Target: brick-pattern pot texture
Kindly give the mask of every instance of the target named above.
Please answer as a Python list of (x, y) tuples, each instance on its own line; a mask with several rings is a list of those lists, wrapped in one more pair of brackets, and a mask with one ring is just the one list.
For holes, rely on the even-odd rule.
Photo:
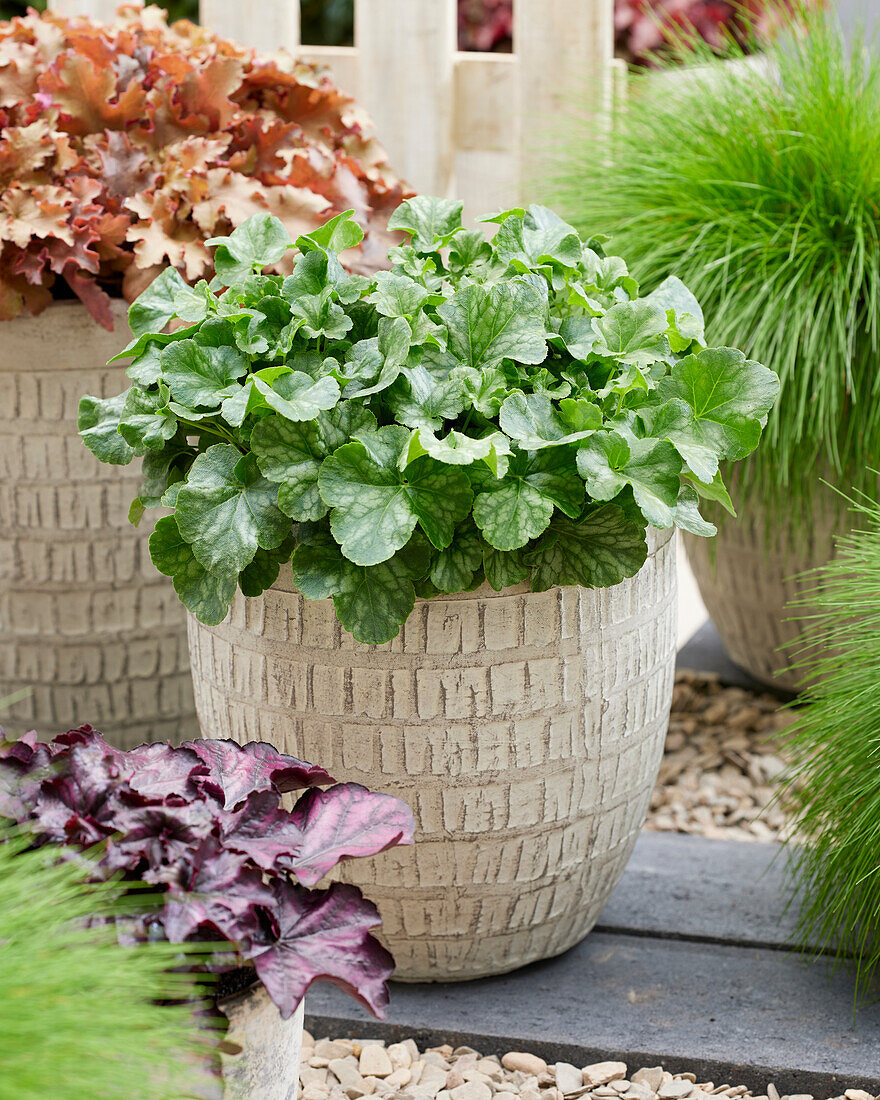
[(24, 688), (33, 689), (30, 697), (0, 712), (0, 723), (11, 736), (33, 728), (48, 737), (88, 721), (104, 732), (113, 744), (128, 748), (144, 740), (173, 739), (194, 735), (196, 727), (186, 642), (185, 615), (168, 580), (151, 565), (147, 544), (155, 512), (148, 513), (136, 529), (127, 522), (128, 507), (140, 483), (140, 460), (125, 467), (103, 465), (84, 447), (76, 427), (80, 395), (111, 396), (128, 387), (124, 364), (104, 365), (129, 339), (124, 302), (114, 302), (115, 331), (110, 333), (95, 323), (79, 302), (57, 302), (38, 317), (24, 317), (0, 325), (0, 374), (5, 398), (0, 418), (0, 700)]
[(799, 642), (804, 625), (794, 617), (811, 614), (809, 607), (788, 605), (803, 599), (817, 581), (801, 575), (828, 563), (834, 556), (834, 537), (850, 529), (844, 505), (831, 490), (817, 484), (808, 521), (794, 529), (787, 513), (767, 506), (754, 494), (736, 493), (737, 519), (720, 517), (718, 534), (712, 541), (684, 534), (687, 556), (709, 614), (732, 661), (757, 680), (774, 688), (795, 691), (804, 674), (797, 669)]
[(224, 623), (210, 628), (190, 618), (190, 640), (197, 707), (204, 735), (266, 742), (326, 767), (336, 778), (397, 795), (412, 805), (417, 825), (415, 845), (341, 865), (339, 877), (356, 884), (378, 905), (384, 922), (382, 934), (397, 961), (396, 979), (461, 980), (503, 972), (562, 952), (587, 935), (622, 873), (646, 814), (662, 755), (671, 699), (676, 643), (675, 542), (664, 532), (651, 536), (651, 554), (640, 574), (612, 589), (557, 588), (538, 594), (523, 587), (419, 600), (399, 636), (382, 647), (357, 644), (337, 623), (331, 601), (307, 602), (295, 591), (289, 569), (258, 599), (238, 597)]

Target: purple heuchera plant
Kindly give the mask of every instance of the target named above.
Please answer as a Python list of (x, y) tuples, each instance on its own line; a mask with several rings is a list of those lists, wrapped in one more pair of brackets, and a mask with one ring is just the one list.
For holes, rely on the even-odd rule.
[[(0, 816), (31, 824), (41, 841), (85, 848), (106, 844), (99, 872), (151, 884), (162, 890), (163, 907), (135, 924), (135, 938), (163, 937), (174, 943), (195, 939), (226, 940), (235, 946), (222, 970), (250, 964), (285, 1019), (295, 1011), (311, 982), (324, 978), (346, 989), (379, 1016), (388, 1002), (386, 982), (394, 967), (391, 956), (370, 933), (380, 922), (377, 909), (352, 886), (336, 883), (322, 890), (310, 889), (342, 859), (376, 854), (399, 844), (412, 844), (413, 816), (404, 802), (351, 783), (319, 788), (335, 782), (324, 769), (282, 754), (266, 743), (196, 740), (176, 748), (164, 743), (144, 745), (125, 753), (110, 746), (92, 726), (82, 726), (43, 745), (32, 732), (14, 743), (0, 741)], [(304, 790), (291, 812), (280, 807), (281, 793)]]

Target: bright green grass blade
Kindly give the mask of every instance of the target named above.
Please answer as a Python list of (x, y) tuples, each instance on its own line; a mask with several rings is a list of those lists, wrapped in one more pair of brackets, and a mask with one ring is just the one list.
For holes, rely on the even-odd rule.
[(815, 589), (804, 594), (802, 603), (812, 610), (804, 621), (803, 665), (808, 671), (786, 752), (794, 767), (782, 797), (797, 826), (788, 851), (791, 869), (800, 884), (803, 901), (799, 933), (803, 944), (818, 943), (842, 956), (853, 956), (857, 971), (857, 993), (867, 994), (880, 969), (880, 695), (877, 676), (880, 669), (880, 507), (868, 502), (856, 505), (865, 528), (838, 540), (838, 558), (814, 573)]
[(180, 947), (159, 944), (120, 947), (112, 925), (85, 925), (86, 918), (124, 912), (120, 883), (85, 884), (89, 863), (80, 856), (60, 863), (56, 847), (25, 851), (26, 839), (0, 832), (0, 1100), (39, 1100), (63, 1096), (65, 1100), (115, 1100), (120, 1097), (157, 1100), (194, 1096), (198, 1085), (205, 1086), (204, 1068), (212, 1042), (209, 1032), (198, 1030), (192, 1013), (205, 993), (190, 973), (172, 973), (170, 967), (187, 963)]

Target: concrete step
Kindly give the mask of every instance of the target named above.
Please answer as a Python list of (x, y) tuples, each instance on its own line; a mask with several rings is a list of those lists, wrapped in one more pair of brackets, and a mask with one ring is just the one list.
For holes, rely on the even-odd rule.
[(500, 977), (449, 985), (394, 983), (387, 1020), (380, 1024), (337, 988), (322, 983), (311, 988), (306, 1002), (307, 1024), (314, 1033), (397, 1039), (412, 1035), (420, 1044), (465, 1043), (487, 1054), (523, 1049), (580, 1065), (609, 1058), (624, 1060), (631, 1068), (660, 1064), (672, 1072), (692, 1070), (701, 1080), (746, 1085), (761, 1094), (772, 1079), (782, 1094), (805, 1093), (824, 1098), (854, 1087), (880, 1094), (880, 1004), (854, 1009), (852, 975), (823, 957), (808, 966), (787, 947), (795, 926), (795, 911), (788, 912), (778, 845), (721, 841), (671, 834), (643, 833), (627, 871), (591, 936), (566, 954)]

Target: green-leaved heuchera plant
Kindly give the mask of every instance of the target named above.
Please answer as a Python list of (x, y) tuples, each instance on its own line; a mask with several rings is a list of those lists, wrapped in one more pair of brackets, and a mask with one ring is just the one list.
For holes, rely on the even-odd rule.
[(149, 543), (154, 564), (171, 578), (182, 602), (204, 623), (221, 622), (236, 592), (259, 595), (290, 560), (296, 586), (306, 599), (332, 598), (341, 624), (363, 643), (384, 643), (396, 635), (419, 597), (528, 582), (534, 592), (556, 585), (611, 586), (637, 573), (647, 557), (646, 526), (715, 533), (697, 510), (700, 495), (732, 505), (718, 472), (719, 459), (741, 459), (755, 448), (778, 389), (776, 374), (732, 349), (704, 348), (701, 307), (674, 277), (645, 299), (621, 262), (542, 207), (509, 210), (485, 220), (497, 229), (491, 243), (482, 230), (461, 227), (461, 203), (421, 196), (401, 204), (388, 226), (407, 235), (389, 254), (392, 267), (370, 277), (348, 274), (337, 255), (360, 241), (362, 231), (348, 213), (294, 242), (299, 252), (292, 275), (264, 274), (293, 246), (283, 226), (270, 215), (255, 216), (228, 237), (214, 239), (216, 278), (191, 288), (169, 267), (131, 307), (130, 390), (112, 400), (82, 399), (79, 424), (86, 444), (103, 461), (122, 464), (144, 455), (144, 483), (130, 513), (136, 523), (144, 508), (164, 505), (174, 512), (159, 520)]

